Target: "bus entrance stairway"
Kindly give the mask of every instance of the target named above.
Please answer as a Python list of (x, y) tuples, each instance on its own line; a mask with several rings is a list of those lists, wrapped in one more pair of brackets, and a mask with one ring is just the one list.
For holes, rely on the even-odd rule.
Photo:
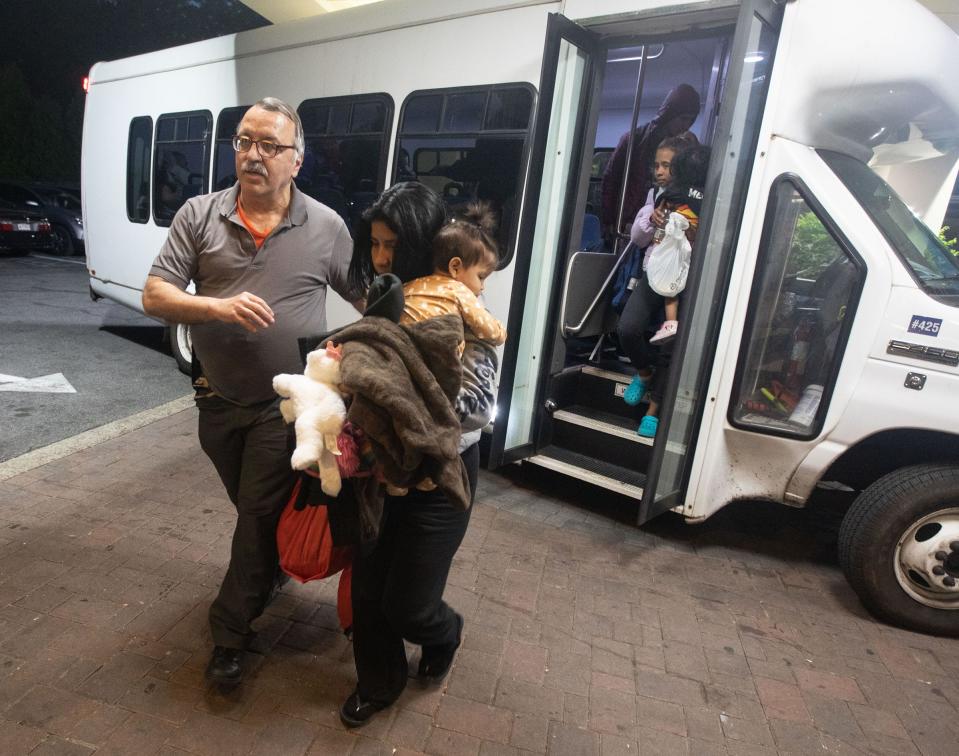
[(645, 403), (632, 407), (623, 402), (622, 395), (632, 378), (618, 363), (600, 365), (584, 365), (567, 369), (552, 377), (544, 406), (545, 414), (537, 453), (526, 461), (568, 474), (594, 484), (634, 498), (641, 498), (652, 451), (653, 439), (641, 437), (635, 432), (646, 409)]

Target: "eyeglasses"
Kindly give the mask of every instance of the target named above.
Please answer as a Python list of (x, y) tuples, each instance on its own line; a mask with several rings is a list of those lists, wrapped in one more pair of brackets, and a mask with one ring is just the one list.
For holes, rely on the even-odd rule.
[(246, 153), (255, 145), (258, 153), (260, 157), (268, 159), (274, 157), (285, 149), (295, 149), (295, 145), (281, 145), (268, 140), (255, 140), (246, 136), (235, 135), (232, 140), (232, 145), (235, 151), (239, 153)]

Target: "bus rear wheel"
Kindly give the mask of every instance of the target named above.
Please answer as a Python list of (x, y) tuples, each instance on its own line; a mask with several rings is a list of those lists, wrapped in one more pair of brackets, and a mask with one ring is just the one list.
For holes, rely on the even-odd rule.
[(170, 326), (170, 347), (178, 367), (180, 371), (187, 375), (192, 375), (192, 339), (189, 325), (181, 324)]
[(880, 619), (914, 631), (959, 638), (959, 467), (942, 464), (926, 464), (904, 468), (885, 475), (862, 492), (845, 516), (839, 532), (839, 557), (844, 573), (866, 608)]

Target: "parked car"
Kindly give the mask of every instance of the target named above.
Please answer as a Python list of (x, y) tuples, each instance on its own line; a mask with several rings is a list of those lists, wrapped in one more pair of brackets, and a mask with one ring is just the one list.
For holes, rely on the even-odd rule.
[(41, 182), (25, 182), (6, 180), (0, 180), (0, 199), (14, 205), (23, 206), (36, 210), (48, 218), (52, 227), (53, 247), (49, 250), (55, 254), (67, 256), (84, 253), (84, 233), (82, 217), (82, 205), (77, 195), (57, 184)]
[(27, 207), (14, 205), (0, 200), (0, 252), (6, 253), (25, 254), (32, 250), (49, 251), (54, 248), (54, 238), (51, 224), (43, 214)]

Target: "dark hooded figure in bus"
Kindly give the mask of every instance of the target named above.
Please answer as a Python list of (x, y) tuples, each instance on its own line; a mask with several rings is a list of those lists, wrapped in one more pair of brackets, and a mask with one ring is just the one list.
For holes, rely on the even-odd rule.
[(700, 96), (690, 84), (680, 84), (669, 92), (654, 118), (634, 131), (632, 152), (621, 217), (617, 228), (620, 192), (622, 188), (628, 150), (629, 132), (623, 135), (606, 167), (601, 184), (602, 198), (601, 219), (607, 239), (614, 242), (617, 230), (628, 234), (628, 228), (645, 201), (649, 190), (653, 185), (652, 165), (658, 145), (666, 138), (675, 136), (689, 129), (698, 117), (700, 109)]

